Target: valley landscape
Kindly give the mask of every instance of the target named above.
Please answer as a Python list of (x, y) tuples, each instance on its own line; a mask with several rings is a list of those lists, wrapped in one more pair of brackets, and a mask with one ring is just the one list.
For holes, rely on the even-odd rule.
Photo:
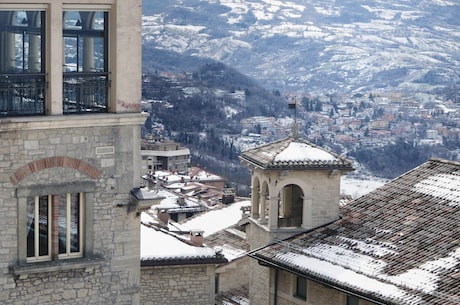
[(332, 0), (318, 1), (309, 0), (285, 1), (219, 0), (210, 1), (188, 0), (162, 2), (153, 0), (144, 1), (143, 34), (145, 50), (164, 50), (196, 58), (207, 58), (222, 62), (259, 81), (264, 88), (313, 93), (337, 92), (341, 93), (370, 91), (378, 89), (413, 91), (430, 91), (457, 83), (460, 57), (460, 22), (457, 17), (460, 12), (460, 3), (448, 0), (428, 1), (424, 0), (412, 1), (347, 0), (339, 1)]
[[(418, 165), (431, 156), (457, 160), (460, 146), (459, 106), (460, 22), (456, 17), (460, 11), (460, 5), (452, 1), (394, 1), (390, 3), (376, 0), (340, 1), (258, 1), (230, 0), (200, 1), (196, 0), (168, 1), (145, 0), (143, 4), (143, 36), (144, 108), (150, 115), (144, 131), (171, 138), (193, 148), (192, 162), (214, 170), (218, 173), (246, 185), (248, 174), (240, 166), (237, 156), (242, 149), (289, 135), (294, 118), (298, 123), (302, 137), (321, 146), (354, 159), (360, 172), (390, 178)], [(287, 109), (288, 102), (297, 104), (295, 114)]]

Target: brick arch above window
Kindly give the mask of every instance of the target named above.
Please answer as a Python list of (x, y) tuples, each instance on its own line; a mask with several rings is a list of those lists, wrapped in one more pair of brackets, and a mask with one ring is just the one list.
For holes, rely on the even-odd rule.
[(15, 186), (27, 176), (39, 171), (50, 168), (57, 167), (69, 168), (77, 170), (95, 180), (101, 174), (100, 170), (88, 163), (82, 160), (74, 158), (61, 156), (55, 157), (49, 157), (33, 161), (21, 167), (15, 171), (13, 175), (10, 176), (10, 180)]

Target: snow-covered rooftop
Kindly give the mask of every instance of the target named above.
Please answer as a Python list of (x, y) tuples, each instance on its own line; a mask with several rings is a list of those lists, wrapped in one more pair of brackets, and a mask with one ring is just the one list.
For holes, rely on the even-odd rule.
[(351, 161), (346, 159), (306, 141), (290, 137), (278, 141), (262, 145), (242, 152), (241, 156), (241, 160), (250, 164), (254, 164), (263, 168), (290, 169), (294, 168), (299, 169), (315, 168), (332, 169), (353, 170)]
[(327, 162), (329, 161), (333, 161), (336, 157), (330, 153), (322, 149), (305, 144), (307, 143), (295, 142), (291, 142), (285, 149), (275, 156), (274, 160), (275, 162), (298, 161), (323, 161)]
[(189, 239), (186, 237), (172, 233), (167, 230), (154, 226), (149, 226), (150, 223), (155, 222), (155, 219), (147, 213), (143, 212), (141, 215), (141, 261), (166, 261), (189, 260), (191, 261), (199, 259), (212, 259), (220, 256), (216, 250), (215, 250), (205, 246), (199, 246), (191, 244)]
[(200, 208), (207, 209), (202, 206), (199, 202), (190, 198), (185, 198), (171, 192), (165, 189), (157, 189), (152, 191), (158, 196), (163, 198), (158, 205), (155, 205), (152, 207), (158, 210), (163, 209), (167, 210), (178, 209), (183, 209), (184, 211), (188, 208)]
[(239, 201), (228, 205), (221, 208), (210, 210), (205, 213), (198, 214), (190, 218), (185, 219), (181, 224), (189, 228), (194, 229), (200, 229), (204, 231), (204, 235), (205, 237), (235, 225), (241, 219), (242, 215), (241, 207), (246, 207), (251, 205), (251, 203), (248, 199), (244, 201)]
[(304, 234), (298, 235), (253, 252), (249, 256), (269, 262), (275, 267), (281, 267), (296, 270), (306, 276), (371, 299), (377, 303), (414, 304), (457, 304), (460, 297), (460, 272), (457, 268), (460, 264), (460, 207), (457, 196), (460, 192), (460, 163), (436, 159), (432, 159), (379, 188), (357, 199), (343, 207), (341, 219), (333, 223)]

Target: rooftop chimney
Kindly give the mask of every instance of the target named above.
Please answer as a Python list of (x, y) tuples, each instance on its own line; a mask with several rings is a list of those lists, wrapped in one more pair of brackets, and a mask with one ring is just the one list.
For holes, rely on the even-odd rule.
[(164, 209), (161, 209), (157, 211), (157, 216), (160, 221), (164, 224), (167, 225), (170, 217), (168, 212)]
[(203, 230), (195, 229), (190, 231), (190, 238), (191, 242), (198, 246), (202, 246), (204, 242), (204, 232)]

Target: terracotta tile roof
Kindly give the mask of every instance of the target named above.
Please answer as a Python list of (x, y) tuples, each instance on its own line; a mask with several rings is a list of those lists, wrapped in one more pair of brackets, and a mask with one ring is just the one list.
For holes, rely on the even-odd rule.
[(205, 245), (221, 252), (227, 260), (231, 261), (243, 257), (250, 250), (250, 246), (246, 236), (245, 232), (239, 230), (238, 226), (234, 226), (234, 227), (219, 231), (209, 236), (205, 237)]
[(263, 145), (242, 152), (240, 158), (242, 162), (246, 162), (265, 169), (317, 169), (321, 168), (328, 169), (334, 169), (353, 170), (352, 162), (334, 153), (325, 150), (307, 141), (290, 137), (278, 141)]
[(200, 264), (220, 264), (228, 262), (221, 253), (211, 248), (193, 241), (187, 236), (169, 231), (169, 227), (159, 223), (157, 218), (144, 211), (141, 216), (140, 240), (141, 238), (140, 257), (141, 266), (183, 265)]
[(278, 268), (282, 268), (359, 295), (381, 304), (459, 304), (460, 296), (460, 163), (436, 159), (432, 159), (406, 173), (380, 188), (345, 205), (341, 210), (341, 219), (330, 224), (272, 244), (248, 254), (260, 261)]

